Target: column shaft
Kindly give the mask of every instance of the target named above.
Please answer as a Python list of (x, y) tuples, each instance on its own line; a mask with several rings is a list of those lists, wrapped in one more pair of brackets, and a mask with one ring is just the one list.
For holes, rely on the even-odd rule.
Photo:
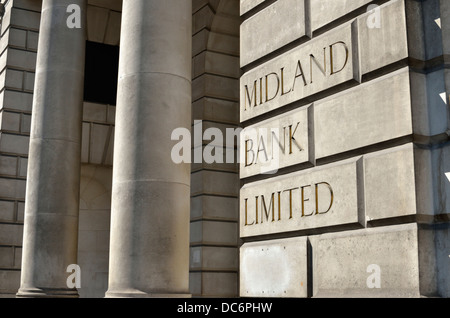
[(176, 165), (171, 159), (171, 149), (174, 143), (171, 139), (172, 131), (177, 128), (189, 128), (191, 124), (191, 55), (192, 1), (180, 0), (123, 0), (119, 80), (113, 174), (109, 286), (107, 297), (151, 297), (186, 296), (189, 291), (189, 223), (190, 201), (190, 164)]
[[(68, 289), (67, 279), (70, 274), (66, 272), (68, 266), (77, 262), (81, 138), (86, 30), (85, 26), (86, 0), (43, 0), (34, 92), (26, 197), (21, 282), (17, 297), (78, 297), (77, 289)], [(66, 10), (71, 3), (77, 5), (81, 8), (82, 29), (69, 29), (66, 21), (70, 15)]]

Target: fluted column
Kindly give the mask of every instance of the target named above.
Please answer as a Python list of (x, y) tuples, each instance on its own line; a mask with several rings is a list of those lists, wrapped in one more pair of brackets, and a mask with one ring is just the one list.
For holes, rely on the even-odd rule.
[[(86, 0), (43, 0), (36, 72), (28, 166), (22, 263), (21, 282), (17, 297), (78, 297), (77, 289), (69, 289), (67, 285), (67, 267), (77, 261), (81, 136), (86, 31), (84, 22), (86, 5)], [(66, 11), (70, 4), (78, 5), (81, 10), (81, 28), (69, 28), (66, 22), (71, 13)]]
[(191, 124), (191, 41), (192, 5), (190, 0), (124, 0), (123, 4), (117, 111), (113, 174), (109, 285), (106, 297), (153, 297), (188, 296), (189, 254), (190, 168), (189, 164), (176, 165), (171, 159), (171, 151), (174, 143), (171, 139), (172, 131), (177, 128), (189, 128)]

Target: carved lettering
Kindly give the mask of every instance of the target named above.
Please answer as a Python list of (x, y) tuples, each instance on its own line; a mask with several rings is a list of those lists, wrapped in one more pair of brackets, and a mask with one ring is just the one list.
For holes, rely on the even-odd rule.
[(296, 134), (302, 123), (298, 121), (293, 121), (295, 124), (278, 128), (273, 128), (269, 129), (265, 128), (255, 129), (248, 131), (245, 135), (244, 143), (245, 153), (245, 168), (253, 165), (262, 164), (266, 164), (273, 160), (279, 160), (279, 154), (286, 155), (286, 142), (288, 139), (288, 155), (293, 155), (305, 150), (296, 139)]
[[(333, 206), (334, 200), (334, 192), (332, 186), (327, 182), (319, 182), (288, 189), (278, 190), (266, 195), (262, 194), (254, 197), (254, 205), (251, 206), (253, 211), (249, 211), (249, 198), (244, 198), (244, 226), (254, 226), (268, 222), (277, 222), (285, 219), (290, 220), (297, 218), (313, 217), (326, 214), (330, 212)], [(249, 224), (249, 212), (253, 221)], [(295, 194), (295, 190), (299, 190), (298, 195)], [(321, 210), (320, 208), (324, 206), (328, 208)], [(294, 211), (298, 211), (298, 214), (294, 214)], [(287, 197), (288, 200), (283, 200)], [(275, 216), (277, 211), (277, 217)]]
[[(276, 99), (276, 98), (288, 95), (295, 91), (300, 83), (297, 82), (301, 77), (303, 86), (314, 85), (316, 81), (317, 74), (323, 78), (329, 78), (341, 72), (347, 67), (350, 57), (350, 51), (348, 45), (343, 41), (337, 41), (323, 48), (323, 55), (321, 56), (311, 53), (307, 55), (307, 59), (298, 59), (295, 65), (282, 66), (279, 70), (270, 72), (256, 80), (250, 85), (248, 84), (244, 85), (244, 111), (248, 111), (258, 106)], [(304, 67), (306, 61), (309, 61), (309, 74), (305, 74)], [(292, 75), (287, 78), (288, 73)], [(290, 72), (286, 72), (289, 68)], [(258, 95), (259, 97), (259, 105), (258, 102)]]

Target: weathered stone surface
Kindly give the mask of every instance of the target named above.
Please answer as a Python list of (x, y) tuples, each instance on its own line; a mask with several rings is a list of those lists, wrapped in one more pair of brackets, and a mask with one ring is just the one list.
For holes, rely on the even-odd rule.
[(189, 276), (190, 282), (190, 287), (192, 292), (192, 296), (203, 296), (220, 298), (221, 297), (234, 297), (238, 292), (238, 273), (232, 272), (191, 272)]
[(190, 248), (190, 269), (193, 270), (220, 271), (235, 271), (239, 268), (238, 261), (238, 249), (235, 247), (220, 247), (216, 246), (212, 247), (208, 246), (196, 246)]
[(307, 240), (305, 236), (300, 238), (286, 239), (244, 244), (240, 250), (240, 297), (307, 297), (308, 276), (307, 275)]
[(242, 23), (241, 28), (241, 39), (240, 37), (241, 49), (240, 62), (242, 67), (306, 35), (305, 20), (305, 11), (304, 0), (279, 0)]
[(361, 194), (358, 188), (358, 158), (302, 171), (246, 185), (241, 189), (240, 202), (240, 236), (245, 237), (309, 229), (317, 229), (323, 227), (338, 225), (357, 225), (363, 218), (359, 200)]
[(447, 160), (450, 148), (448, 144), (433, 147), (430, 149), (418, 147), (410, 143), (402, 146), (391, 148), (365, 155), (364, 160), (364, 183), (366, 220), (371, 221), (410, 215), (416, 215), (427, 220), (433, 215), (443, 214), (448, 211), (450, 190), (445, 173), (450, 171), (450, 166)]
[[(384, 66), (408, 57), (408, 46), (405, 7), (404, 0), (397, 0), (381, 6), (374, 12), (370, 12), (363, 15), (358, 18), (358, 30), (361, 66), (361, 74), (363, 75)], [(379, 23), (371, 23), (368, 19), (375, 15), (378, 15)]]
[(246, 13), (257, 6), (265, 1), (266, 0), (241, 0), (240, 3), (240, 14), (242, 15)]
[(285, 53), (246, 73), (241, 77), (240, 86), (241, 105), (240, 109), (242, 122), (286, 105), (348, 81), (355, 78), (354, 70), (352, 30), (351, 23), (345, 25), (316, 38)]
[(202, 195), (202, 196), (191, 197), (191, 220), (200, 218), (233, 221), (239, 220), (239, 203), (237, 198), (230, 197), (226, 197)]
[(315, 103), (314, 108), (315, 148), (316, 159), (322, 158), (377, 143), (412, 134), (411, 99), (409, 70), (405, 68), (388, 75), (374, 80)]
[[(414, 173), (414, 149), (412, 143), (407, 145), (374, 153), (364, 156), (364, 181), (366, 218), (368, 221), (391, 217), (413, 214), (417, 213), (416, 198), (416, 185)], [(423, 169), (427, 169), (424, 165)]]
[(191, 223), (190, 240), (191, 244), (208, 244), (218, 246), (218, 245), (227, 246), (234, 246), (237, 244), (238, 234), (238, 224), (231, 222), (209, 221), (198, 221)]
[(289, 166), (313, 161), (311, 150), (310, 152), (309, 137), (308, 108), (304, 107), (294, 111), (275, 117), (271, 119), (246, 128), (241, 134), (240, 171), (240, 177), (243, 178), (259, 174), (273, 174), (277, 173), (279, 169)]
[(419, 297), (419, 268), (418, 231), (416, 223), (401, 225), (328, 234), (310, 238), (312, 245), (314, 286), (313, 297)]
[(367, 5), (373, 0), (343, 0), (339, 1), (333, 0), (326, 0), (316, 1), (312, 0), (314, 1), (310, 1), (311, 11), (311, 27), (312, 31), (318, 30), (320, 28), (365, 5)]

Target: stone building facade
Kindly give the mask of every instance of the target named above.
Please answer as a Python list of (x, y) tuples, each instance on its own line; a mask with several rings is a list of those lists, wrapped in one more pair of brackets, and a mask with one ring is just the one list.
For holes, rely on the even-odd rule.
[[(450, 296), (449, 220), (450, 196), (449, 97), (450, 3), (440, 0), (7, 0), (1, 26), (0, 54), (0, 297), (253, 297), (389, 297)], [(172, 134), (177, 129), (190, 130), (192, 163), (174, 163), (171, 153), (178, 141)], [(242, 130), (240, 145), (233, 134), (231, 147), (219, 139)], [(207, 153), (223, 160), (194, 160)], [(69, 287), (72, 271), (79, 286)]]

